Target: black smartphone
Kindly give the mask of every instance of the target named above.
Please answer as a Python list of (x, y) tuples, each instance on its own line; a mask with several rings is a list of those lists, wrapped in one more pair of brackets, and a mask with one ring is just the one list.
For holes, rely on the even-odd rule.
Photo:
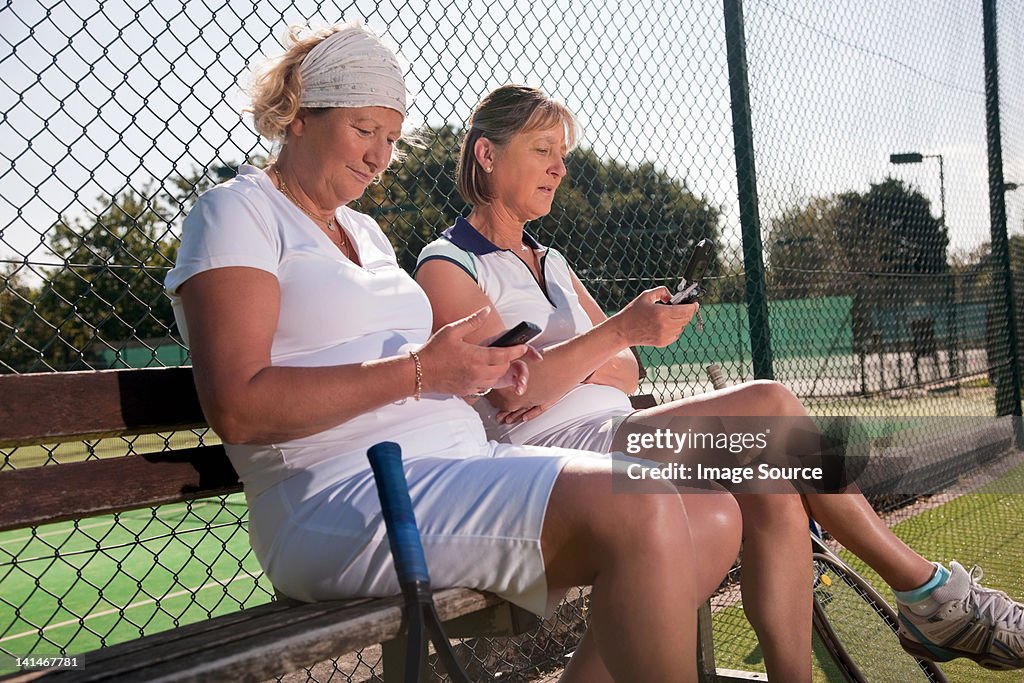
[(525, 343), (541, 333), (541, 329), (536, 325), (527, 321), (522, 321), (512, 328), (508, 330), (495, 340), (488, 345), (492, 347), (507, 347)]
[(710, 266), (714, 252), (714, 246), (710, 239), (703, 238), (696, 244), (684, 271), (682, 278), (670, 302), (672, 304), (686, 304), (695, 302), (704, 292), (701, 282)]

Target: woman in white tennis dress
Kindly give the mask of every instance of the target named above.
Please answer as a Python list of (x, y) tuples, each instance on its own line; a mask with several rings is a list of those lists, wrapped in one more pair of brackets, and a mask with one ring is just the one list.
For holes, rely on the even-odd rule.
[(612, 462), (605, 456), (575, 450), (503, 445), (487, 440), (478, 414), (459, 397), (502, 386), (519, 393), (526, 387), (525, 345), (500, 350), (465, 341), (486, 323), (490, 310), (481, 310), (431, 335), (432, 313), (424, 293), (398, 265), (388, 240), (371, 218), (346, 207), (389, 165), (404, 122), (406, 91), (396, 56), (364, 27), (344, 24), (301, 37), (294, 32), (287, 50), (254, 82), (252, 111), (258, 131), (282, 146), (269, 168), (242, 167), (236, 177), (204, 193), (186, 219), (177, 263), (165, 281), (180, 329), (190, 345), (202, 408), (241, 477), (250, 508), (250, 537), (256, 556), (277, 589), (302, 601), (399, 593), (366, 450), (382, 439), (399, 442), (434, 586), (463, 586), (492, 591), (539, 614), (547, 614), (569, 586), (593, 583), (592, 623), (566, 674), (567, 680), (694, 680), (695, 611), (726, 572), (738, 548), (738, 511), (729, 495), (623, 494), (611, 497)]
[[(639, 411), (632, 410), (627, 395), (637, 389), (638, 367), (630, 346), (665, 346), (675, 341), (696, 312), (697, 305), (665, 305), (671, 296), (664, 286), (644, 292), (617, 314), (607, 317), (558, 251), (542, 245), (524, 230), (525, 223), (550, 213), (553, 196), (566, 173), (563, 157), (575, 142), (575, 124), (570, 111), (535, 88), (511, 85), (496, 89), (478, 105), (460, 149), (457, 186), (473, 210), (423, 249), (415, 276), (430, 297), (437, 327), (483, 306), (493, 306), (497, 313), (466, 338), (478, 341), (526, 319), (544, 328), (534, 342), (544, 353), (543, 360), (530, 359), (531, 380), (524, 394), (498, 389), (476, 404), (491, 437), (511, 443), (580, 448), (603, 452), (628, 450), (629, 440), (657, 424), (693, 425), (696, 420), (743, 427), (755, 421), (773, 428), (772, 441), (782, 445), (782, 456), (798, 460), (799, 448), (781, 434), (817, 436), (802, 403), (778, 382), (757, 381)], [(854, 486), (840, 495), (798, 492), (773, 484), (769, 493), (741, 493), (736, 496), (742, 511), (744, 536), (742, 582), (744, 609), (758, 635), (770, 680), (806, 681), (811, 679), (811, 586), (813, 582), (807, 513), (875, 570), (896, 591), (901, 617), (901, 642), (913, 652), (946, 659), (963, 656), (995, 668), (1024, 667), (1024, 607), (1002, 593), (983, 588), (955, 561), (949, 568), (927, 561), (889, 530)], [(645, 448), (642, 457), (666, 461), (684, 460), (693, 454), (671, 448)], [(730, 467), (740, 463), (708, 460), (704, 453), (703, 463)]]

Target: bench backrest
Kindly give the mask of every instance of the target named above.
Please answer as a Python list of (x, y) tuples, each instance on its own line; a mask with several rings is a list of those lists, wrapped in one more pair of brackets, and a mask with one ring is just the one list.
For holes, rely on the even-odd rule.
[[(191, 367), (176, 367), (14, 375), (0, 375), (0, 448), (69, 442), (98, 438), (174, 432), (206, 427), (194, 386)], [(135, 456), (87, 460), (80, 462), (0, 472), (0, 531), (241, 491), (236, 473), (219, 444)]]
[[(206, 427), (189, 367), (175, 367), (9, 375), (0, 375), (0, 448), (71, 442), (90, 439), (181, 431)], [(81, 462), (0, 472), (0, 531), (171, 503), (242, 491), (236, 474), (221, 445), (209, 445), (135, 456), (86, 460)], [(656, 401), (647, 394), (633, 397), (634, 408), (651, 407)]]

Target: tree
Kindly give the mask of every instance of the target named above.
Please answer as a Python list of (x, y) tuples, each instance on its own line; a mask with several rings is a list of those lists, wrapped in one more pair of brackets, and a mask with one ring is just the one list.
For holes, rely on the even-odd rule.
[(61, 266), (43, 269), (44, 284), (36, 289), (27, 287), (14, 273), (8, 271), (4, 289), (5, 303), (1, 314), (4, 336), (0, 343), (5, 352), (4, 371), (68, 370), (106, 365), (98, 361), (102, 350), (122, 348), (128, 340), (167, 337), (173, 324), (173, 314), (162, 287), (164, 275), (175, 259), (176, 245), (169, 232), (178, 213), (168, 199), (153, 192), (128, 190), (113, 198), (98, 198), (92, 217), (58, 220), (48, 231), (47, 246), (62, 262)]
[(805, 206), (792, 207), (771, 222), (771, 237), (769, 241), (771, 294), (783, 298), (843, 294), (857, 295), (863, 298), (874, 291), (870, 299), (875, 302), (907, 297), (930, 301), (941, 297), (945, 293), (934, 288), (936, 277), (949, 273), (947, 258), (948, 235), (940, 220), (932, 216), (930, 202), (918, 191), (892, 178), (871, 186), (867, 193), (848, 192), (828, 197), (811, 199)]
[[(1002, 313), (1002, 278), (995, 277), (1001, 266), (992, 258), (991, 243), (985, 242), (969, 252), (959, 255), (954, 265), (958, 286), (957, 302), (968, 307), (984, 307), (984, 316), (975, 316), (976, 325), (983, 324), (985, 345), (989, 358), (989, 378), (995, 384), (1009, 381), (1008, 368), (999, 365), (999, 359), (1005, 357), (1009, 337)], [(1008, 242), (1011, 272), (1013, 280), (1014, 294), (1013, 299), (1018, 335), (1020, 335), (1024, 321), (1024, 235), (1011, 235)], [(968, 331), (970, 337), (977, 337), (977, 328)]]
[[(99, 197), (89, 217), (57, 221), (48, 233), (48, 246), (63, 265), (43, 271), (44, 286), (32, 290), (11, 268), (4, 272), (4, 304), (0, 312), (0, 346), (8, 360), (5, 371), (60, 370), (99, 366), (102, 351), (122, 348), (130, 341), (169, 337), (174, 318), (161, 284), (176, 255), (178, 225), (203, 190), (236, 174), (235, 164), (219, 163), (164, 182), (162, 191), (152, 182), (139, 191), (127, 190), (114, 197)], [(607, 310), (619, 309), (645, 287), (676, 284), (692, 245), (701, 237), (718, 238), (719, 211), (675, 179), (647, 164), (634, 168), (601, 159), (590, 149), (575, 149), (567, 159), (568, 176), (557, 194), (552, 213), (527, 228), (564, 253)], [(401, 266), (411, 271), (422, 248), (469, 209), (455, 189), (455, 164), (461, 132), (449, 125), (422, 131), (423, 145), (412, 148), (407, 158), (370, 187), (353, 207), (375, 216), (391, 239)]]
[(374, 216), (388, 235), (396, 252), (400, 266), (411, 272), (423, 247), (454, 222), (455, 218), (468, 212), (467, 206), (455, 189), (455, 173), (456, 159), (461, 133), (448, 125), (435, 128), (426, 128), (418, 134), (420, 142), (411, 147), (405, 160), (385, 173), (379, 181), (371, 185), (363, 196), (353, 204), (354, 208)]
[[(691, 248), (702, 236), (717, 239), (719, 231), (719, 211), (676, 180), (649, 164), (634, 168), (599, 158), (592, 150), (577, 147), (566, 158), (567, 175), (555, 197), (551, 214), (526, 227), (544, 242), (562, 251), (607, 311), (620, 308), (644, 288), (659, 284), (675, 285)], [(389, 235), (403, 268), (411, 270), (421, 249), (469, 209), (455, 188), (456, 156), (463, 131), (447, 126), (422, 130), (423, 146), (412, 148), (405, 162), (373, 185), (354, 207), (375, 216)]]
[(32, 305), (36, 293), (25, 281), (22, 270), (25, 267), (15, 264), (6, 264), (0, 271), (0, 372), (24, 372), (44, 368), (38, 366), (41, 354), (40, 345), (55, 333), (54, 327), (46, 324), (35, 312)]
[[(98, 197), (88, 215), (71, 220), (62, 217), (47, 231), (47, 247), (62, 263), (60, 267), (42, 269), (42, 286), (29, 287), (18, 269), (10, 267), (1, 272), (3, 289), (0, 293), (0, 347), (4, 360), (0, 372), (23, 372), (105, 367), (108, 362), (100, 357), (104, 350), (118, 350), (143, 339), (165, 344), (175, 324), (169, 300), (163, 293), (163, 281), (176, 256), (178, 226), (199, 195), (211, 186), (235, 176), (237, 164), (227, 162), (167, 180), (165, 191), (154, 181), (145, 184), (140, 192), (129, 188), (115, 196)], [(252, 162), (258, 164), (265, 162), (257, 156)]]
[(768, 288), (773, 298), (796, 299), (843, 295), (851, 294), (848, 275), (850, 268), (845, 251), (840, 248), (836, 228), (838, 208), (836, 198), (812, 198), (806, 205), (789, 208), (771, 222), (771, 233), (768, 241), (767, 278)]
[[(860, 348), (869, 348), (881, 320), (902, 321), (908, 306), (920, 306), (933, 325), (938, 314), (946, 317), (952, 302), (952, 282), (947, 258), (948, 236), (942, 221), (932, 216), (930, 201), (917, 190), (898, 180), (888, 178), (863, 193), (850, 191), (829, 197), (813, 199), (804, 206), (789, 209), (773, 221), (769, 249), (771, 269), (769, 294), (780, 297), (802, 297), (848, 295), (853, 298), (854, 344)], [(889, 331), (889, 339), (898, 339), (902, 332)]]
[[(561, 250), (606, 310), (618, 310), (644, 289), (657, 285), (675, 287), (694, 245), (704, 236), (716, 242), (719, 238), (720, 210), (696, 195), (684, 184), (648, 163), (632, 168), (613, 161), (601, 160), (592, 150), (581, 148), (572, 152), (567, 159), (567, 178), (556, 197), (551, 214), (539, 221), (536, 230), (551, 244)], [(717, 272), (718, 255), (709, 272), (713, 275)], [(714, 301), (714, 291), (706, 301)]]

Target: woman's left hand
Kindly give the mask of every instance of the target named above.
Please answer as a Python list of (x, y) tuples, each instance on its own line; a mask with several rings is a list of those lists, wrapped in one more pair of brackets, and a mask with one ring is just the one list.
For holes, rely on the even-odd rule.
[(495, 384), (492, 388), (497, 389), (512, 387), (515, 395), (522, 395), (525, 391), (528, 383), (529, 375), (529, 367), (525, 360), (541, 361), (543, 357), (534, 347), (528, 345), (527, 353), (518, 359), (511, 362), (507, 371)]
[(549, 404), (530, 406), (512, 410), (499, 411), (495, 417), (496, 421), (500, 424), (512, 424), (526, 422), (537, 417), (551, 407), (552, 403)]

